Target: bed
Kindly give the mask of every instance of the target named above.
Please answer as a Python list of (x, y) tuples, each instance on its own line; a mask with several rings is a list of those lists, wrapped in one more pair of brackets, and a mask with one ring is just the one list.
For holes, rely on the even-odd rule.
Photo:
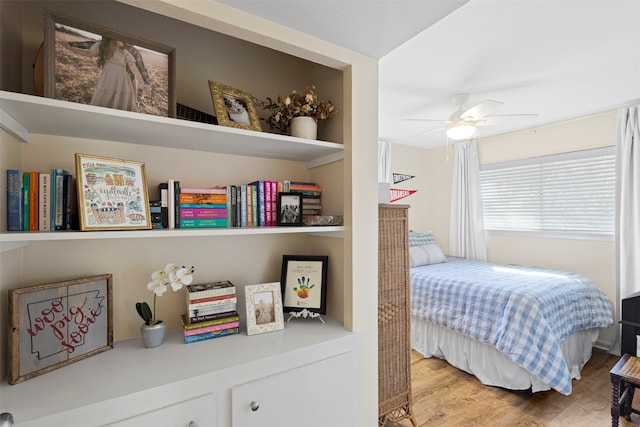
[(474, 375), (484, 384), (516, 390), (542, 391), (552, 389), (566, 395), (571, 393), (571, 380), (580, 378), (580, 371), (589, 359), (600, 329), (613, 326), (613, 320), (610, 303), (604, 294), (588, 279), (577, 274), (532, 267), (496, 264), (445, 256), (431, 233), (410, 233), (411, 335), (411, 347), (426, 357), (444, 358), (452, 365)]

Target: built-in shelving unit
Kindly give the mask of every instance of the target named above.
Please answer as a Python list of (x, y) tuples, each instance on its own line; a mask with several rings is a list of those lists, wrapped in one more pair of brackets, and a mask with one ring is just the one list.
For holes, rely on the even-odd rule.
[(270, 133), (252, 131), (126, 111), (69, 102), (5, 91), (0, 91), (0, 126), (23, 141), (28, 143), (30, 134), (35, 133), (104, 140), (208, 152), (263, 158), (306, 162), (308, 167), (315, 167), (342, 159), (343, 144), (305, 139)]

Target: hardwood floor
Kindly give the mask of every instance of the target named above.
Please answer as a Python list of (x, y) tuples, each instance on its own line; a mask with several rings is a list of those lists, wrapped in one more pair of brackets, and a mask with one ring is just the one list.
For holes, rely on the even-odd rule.
[[(474, 377), (449, 365), (446, 361), (435, 358), (424, 359), (418, 352), (412, 352), (412, 380), (413, 408), (416, 420), (420, 427), (434, 426), (453, 427), (467, 426), (554, 427), (594, 427), (611, 425), (610, 405), (611, 391), (609, 372), (620, 358), (595, 348), (592, 357), (583, 369), (581, 380), (573, 380), (573, 391), (569, 397), (554, 391), (531, 393), (527, 391), (514, 391), (483, 385)], [(631, 423), (620, 417), (620, 427), (640, 426), (640, 416), (634, 414)], [(385, 427), (411, 427), (411, 423), (408, 419), (397, 423), (387, 423)], [(633, 408), (640, 408), (640, 393), (636, 393)]]

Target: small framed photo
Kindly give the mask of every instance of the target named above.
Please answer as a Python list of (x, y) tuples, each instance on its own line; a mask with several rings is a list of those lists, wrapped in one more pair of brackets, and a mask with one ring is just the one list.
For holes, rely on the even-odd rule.
[(284, 329), (284, 320), (281, 291), (279, 282), (261, 284), (245, 286), (245, 292), (247, 316), (247, 334), (252, 335)]
[(283, 310), (286, 312), (298, 312), (306, 309), (307, 311), (324, 315), (326, 311), (327, 277), (328, 256), (310, 256), (284, 255), (282, 263), (281, 286), (283, 298)]
[(302, 194), (293, 192), (283, 192), (278, 193), (277, 210), (277, 225), (290, 226), (300, 226), (303, 224), (302, 217)]
[(241, 129), (260, 131), (262, 130), (255, 106), (251, 94), (217, 82), (209, 81), (209, 84), (212, 100), (218, 123), (223, 126), (233, 127)]
[(81, 231), (108, 230), (150, 229), (151, 225), (147, 183), (144, 163), (89, 155), (76, 153), (75, 157), (77, 178), (77, 193), (80, 227)]
[(16, 384), (113, 348), (112, 274), (106, 274), (9, 290), (9, 384)]
[(47, 11), (45, 17), (44, 64), (44, 95), (50, 98), (79, 103), (162, 116), (175, 117), (175, 48), (137, 38), (111, 29)]

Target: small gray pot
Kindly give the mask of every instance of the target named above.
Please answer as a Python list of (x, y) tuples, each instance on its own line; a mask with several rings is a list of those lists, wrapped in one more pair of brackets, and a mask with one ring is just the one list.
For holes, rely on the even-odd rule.
[(159, 323), (152, 325), (147, 325), (143, 323), (140, 328), (142, 340), (145, 348), (154, 348), (160, 346), (163, 342), (166, 330), (166, 325), (163, 321), (159, 321)]

